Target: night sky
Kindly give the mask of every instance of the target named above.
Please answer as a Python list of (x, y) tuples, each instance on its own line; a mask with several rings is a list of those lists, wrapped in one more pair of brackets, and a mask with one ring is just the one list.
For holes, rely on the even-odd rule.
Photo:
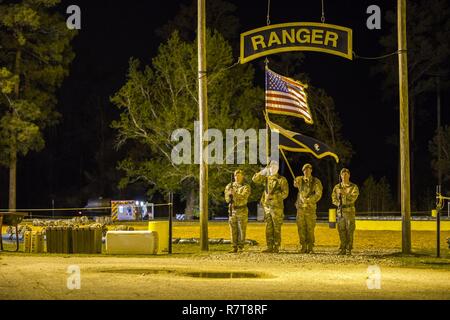
[[(73, 42), (76, 57), (71, 66), (70, 74), (59, 91), (58, 111), (63, 115), (60, 124), (46, 131), (46, 148), (42, 151), (20, 159), (18, 167), (18, 187), (17, 208), (35, 208), (51, 206), (51, 198), (55, 199), (55, 207), (78, 204), (83, 206), (87, 199), (68, 199), (75, 196), (89, 181), (88, 176), (96, 170), (94, 160), (100, 144), (98, 137), (102, 132), (106, 135), (104, 142), (112, 146), (115, 132), (109, 128), (109, 122), (118, 117), (118, 110), (109, 102), (109, 98), (123, 85), (130, 57), (135, 57), (148, 64), (163, 40), (154, 31), (174, 17), (181, 3), (188, 4), (191, 0), (185, 1), (81, 1), (63, 1), (60, 7), (63, 14), (69, 4), (78, 4), (82, 11), (82, 28)], [(396, 197), (398, 155), (398, 147), (387, 141), (398, 133), (398, 102), (396, 98), (386, 101), (382, 99), (382, 76), (371, 76), (371, 68), (378, 62), (370, 60), (351, 60), (316, 52), (305, 52), (304, 71), (309, 74), (314, 86), (324, 88), (334, 99), (343, 124), (343, 136), (352, 143), (355, 154), (351, 161), (352, 179), (361, 184), (371, 173), (377, 178), (387, 176)], [(390, 27), (383, 18), (381, 30), (369, 30), (366, 26), (366, 8), (373, 4), (380, 5), (383, 16), (387, 10), (396, 10), (396, 1), (355, 0), (325, 1), (326, 23), (345, 26), (353, 29), (353, 48), (359, 56), (378, 56), (388, 53), (378, 44), (380, 37), (388, 33)], [(428, 145), (436, 127), (435, 95), (431, 93), (426, 104), (417, 108), (424, 108), (417, 125), (417, 157), (414, 170), (421, 173), (415, 183), (426, 183), (426, 187), (432, 188), (435, 183), (429, 162)], [(271, 24), (287, 22), (320, 22), (321, 9), (320, 0), (303, 1), (285, 0), (271, 0)], [(236, 14), (240, 21), (240, 32), (264, 26), (266, 22), (267, 1), (228, 1), (238, 5)], [(0, 208), (7, 208), (8, 171), (4, 168), (0, 168)], [(121, 195), (115, 186), (107, 186), (105, 197), (143, 197), (142, 190), (131, 188)], [(442, 91), (443, 125), (450, 122), (447, 106), (448, 92)], [(108, 159), (120, 160), (124, 154), (111, 148)], [(105, 124), (102, 131), (98, 117), (99, 109), (104, 113)]]

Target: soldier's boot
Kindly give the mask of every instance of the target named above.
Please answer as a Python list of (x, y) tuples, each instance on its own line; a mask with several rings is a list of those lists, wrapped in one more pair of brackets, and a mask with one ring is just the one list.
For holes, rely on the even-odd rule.
[(307, 249), (306, 245), (302, 245), (300, 251), (300, 253), (305, 254), (303, 253), (307, 253)]
[(273, 248), (271, 247), (267, 247), (266, 249), (261, 252), (263, 253), (273, 253)]
[(307, 246), (307, 253), (314, 254), (313, 246), (314, 248), (314, 246), (310, 244), (310, 245)]
[(238, 252), (238, 248), (237, 247), (233, 247), (233, 249), (228, 252), (231, 253), (237, 253)]
[(352, 255), (352, 249), (347, 249), (347, 255)]
[(239, 247), (238, 250), (238, 252), (242, 253), (244, 251), (244, 247)]
[(339, 255), (345, 255), (346, 254), (346, 250), (342, 248), (340, 248), (338, 254)]
[(279, 247), (275, 246), (273, 249), (273, 253), (279, 253)]

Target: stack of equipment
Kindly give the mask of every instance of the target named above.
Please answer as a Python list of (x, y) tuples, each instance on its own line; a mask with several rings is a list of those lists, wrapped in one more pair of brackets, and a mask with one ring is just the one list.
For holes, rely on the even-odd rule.
[(94, 254), (101, 253), (102, 247), (102, 231), (101, 227), (97, 226), (75, 226), (72, 230), (72, 253), (89, 253)]
[(47, 253), (84, 253), (97, 254), (101, 253), (102, 247), (102, 232), (101, 227), (92, 225), (94, 226), (51, 226), (46, 228)]
[(31, 234), (31, 244), (30, 248), (32, 253), (41, 253), (44, 251), (43, 248), (43, 235), (41, 232), (37, 231), (32, 231)]
[(50, 226), (46, 228), (46, 235), (47, 253), (71, 253), (71, 245), (72, 247), (71, 239), (72, 241), (71, 233), (72, 227), (62, 226)]

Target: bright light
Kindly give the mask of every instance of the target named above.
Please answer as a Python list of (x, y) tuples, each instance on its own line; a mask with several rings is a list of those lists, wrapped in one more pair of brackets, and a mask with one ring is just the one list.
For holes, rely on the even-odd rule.
[(139, 206), (139, 201), (137, 201), (135, 202), (136, 206)]

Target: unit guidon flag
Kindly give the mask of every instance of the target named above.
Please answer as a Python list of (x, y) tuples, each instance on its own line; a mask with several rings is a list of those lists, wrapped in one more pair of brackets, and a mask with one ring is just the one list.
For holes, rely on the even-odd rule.
[(329, 156), (333, 157), (338, 164), (339, 160), (339, 157), (328, 145), (308, 136), (295, 132), (285, 129), (278, 125), (270, 121), (266, 115), (266, 120), (272, 132), (279, 133), (279, 149), (292, 152), (306, 153), (310, 153), (319, 159)]

